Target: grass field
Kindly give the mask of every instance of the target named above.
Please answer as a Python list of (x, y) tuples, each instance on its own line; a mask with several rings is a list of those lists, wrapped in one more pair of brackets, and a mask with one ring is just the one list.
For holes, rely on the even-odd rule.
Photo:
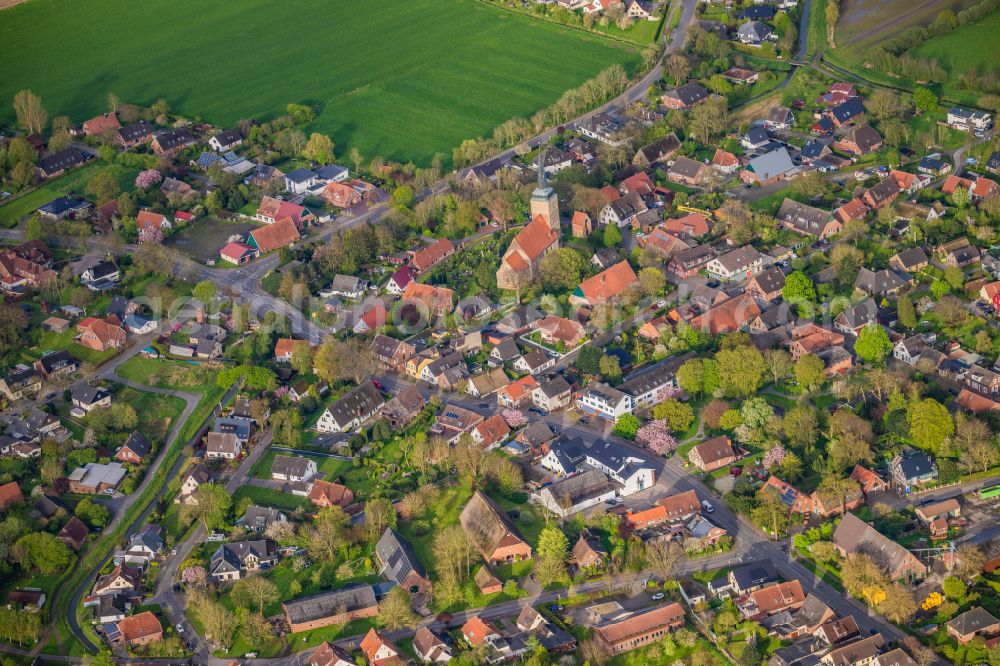
[(836, 41), (839, 52), (857, 52), (858, 58), (869, 48), (879, 41), (893, 37), (910, 27), (916, 25), (926, 25), (932, 22), (940, 11), (949, 10), (956, 12), (975, 4), (977, 0), (936, 0), (917, 2), (910, 0), (846, 0), (841, 7), (841, 18), (837, 25)]
[(943, 94), (953, 96), (960, 93), (958, 86), (958, 76), (973, 68), (982, 72), (991, 70), (995, 73), (1000, 73), (1000, 59), (998, 55), (996, 43), (997, 37), (1000, 33), (1000, 11), (995, 11), (979, 21), (957, 29), (946, 35), (932, 39), (909, 52), (913, 57), (932, 58), (940, 62), (950, 74), (949, 78), (941, 87)]
[[(41, 96), (51, 116), (67, 115), (78, 122), (105, 110), (108, 92), (126, 101), (145, 105), (165, 97), (173, 111), (227, 126), (242, 118), (268, 118), (282, 113), (289, 102), (309, 103), (320, 109), (314, 128), (332, 135), (339, 155), (356, 146), (367, 159), (374, 155), (427, 164), (435, 152), (449, 153), (464, 139), (482, 135), (510, 117), (527, 116), (615, 62), (631, 65), (639, 61), (638, 48), (501, 10), (472, 0), (361, 0), (284, 2), (273, 0), (207, 4), (193, 0), (151, 0), (142, 4), (119, 0), (96, 0), (87, 4), (85, 22), (61, 0), (36, 0), (4, 11), (0, 34), (0, 99), (11, 99), (19, 89), (30, 88)], [(12, 120), (8, 103), (0, 111), (2, 121)]]

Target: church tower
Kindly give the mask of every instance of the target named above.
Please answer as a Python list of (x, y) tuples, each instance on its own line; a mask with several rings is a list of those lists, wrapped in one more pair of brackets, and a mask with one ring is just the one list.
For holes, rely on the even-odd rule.
[(560, 233), (560, 224), (558, 198), (554, 189), (547, 184), (544, 165), (547, 148), (539, 150), (536, 167), (538, 175), (537, 187), (532, 194), (530, 202), (530, 212), (532, 220), (537, 216), (542, 216), (551, 228), (558, 234)]

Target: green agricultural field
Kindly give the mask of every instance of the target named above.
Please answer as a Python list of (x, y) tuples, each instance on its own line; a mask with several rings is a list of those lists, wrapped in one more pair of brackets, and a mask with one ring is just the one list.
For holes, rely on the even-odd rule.
[(507, 12), (472, 0), (359, 0), (284, 2), (269, 0), (208, 4), (194, 0), (150, 0), (141, 4), (122, 0), (93, 0), (74, 13), (61, 0), (34, 0), (4, 11), (0, 29), (0, 86), (0, 121), (11, 121), (10, 100), (19, 89), (30, 88), (41, 96), (51, 116), (68, 115), (77, 122), (107, 109), (106, 96), (112, 92), (128, 103), (149, 104), (164, 97), (175, 112), (227, 126), (242, 118), (269, 118), (281, 114), (289, 102), (309, 103), (320, 110), (313, 129), (331, 134), (339, 155), (356, 146), (364, 156), (428, 163), (435, 152), (449, 154), (462, 140), (482, 135), (510, 117), (527, 116), (612, 64), (636, 65), (640, 58), (637, 47)]
[(1000, 73), (1000, 60), (997, 56), (996, 38), (1000, 33), (1000, 11), (996, 11), (979, 21), (957, 29), (946, 35), (932, 39), (909, 52), (914, 57), (931, 58), (940, 62), (951, 75), (942, 87), (942, 91), (946, 96), (958, 93), (958, 76), (973, 68), (981, 72), (992, 70), (995, 73)]

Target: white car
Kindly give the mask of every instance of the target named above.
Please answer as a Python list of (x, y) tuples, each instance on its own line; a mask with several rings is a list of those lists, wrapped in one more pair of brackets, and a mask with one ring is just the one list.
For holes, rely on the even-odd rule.
[(103, 491), (105, 495), (113, 496), (115, 492), (115, 490), (111, 488), (108, 488)]
[(665, 596), (663, 592), (660, 592), (653, 595), (652, 595), (651, 599), (655, 601), (663, 600)]
[(180, 623), (176, 623), (175, 628), (178, 634), (183, 634), (185, 630), (183, 625)]
[(712, 513), (714, 512), (714, 508), (710, 502), (704, 499), (701, 503), (703, 508), (704, 509), (706, 513)]

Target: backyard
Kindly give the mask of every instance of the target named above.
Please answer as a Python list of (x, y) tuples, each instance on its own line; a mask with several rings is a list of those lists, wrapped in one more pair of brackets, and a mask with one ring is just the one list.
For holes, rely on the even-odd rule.
[[(636, 65), (639, 58), (636, 47), (509, 12), (472, 0), (375, 0), (332, 3), (320, 0), (292, 3), (257, 0), (241, 4), (156, 0), (140, 4), (117, 0), (88, 4), (86, 22), (56, 0), (36, 0), (4, 11), (5, 39), (0, 54), (0, 97), (7, 99), (26, 87), (41, 96), (51, 116), (68, 115), (77, 123), (106, 110), (109, 92), (127, 102), (148, 105), (164, 97), (175, 112), (225, 126), (244, 118), (271, 118), (283, 113), (287, 103), (308, 103), (318, 110), (312, 129), (330, 134), (340, 155), (355, 147), (364, 155), (426, 164), (439, 152), (450, 158), (450, 151), (464, 139), (480, 136), (511, 117), (527, 117), (612, 64)], [(7, 105), (0, 120), (10, 122), (13, 110)], [(323, 29), (303, 32), (303, 22)], [(242, 36), (237, 39), (219, 39), (224, 34)], [(265, 43), (251, 36), (267, 34)]]

